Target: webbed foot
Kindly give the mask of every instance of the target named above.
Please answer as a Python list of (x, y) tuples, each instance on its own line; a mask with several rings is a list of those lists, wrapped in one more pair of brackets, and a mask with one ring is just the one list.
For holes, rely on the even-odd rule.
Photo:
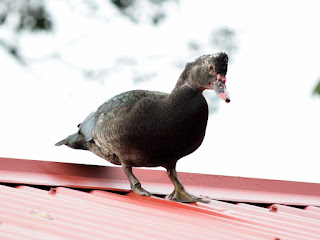
[(167, 171), (168, 175), (174, 186), (174, 190), (167, 198), (178, 202), (189, 203), (195, 202), (199, 202), (208, 203), (209, 201), (205, 199), (196, 197), (187, 193), (179, 180), (177, 176), (177, 173), (175, 169), (175, 166), (174, 166), (170, 168), (167, 168)]
[(133, 191), (134, 192), (139, 195), (146, 196), (148, 197), (152, 195), (152, 194), (147, 191), (143, 188), (142, 189), (141, 184), (136, 184), (139, 186), (135, 186), (131, 187)]
[(209, 203), (209, 200), (204, 199), (202, 198), (196, 197), (192, 195), (187, 193), (186, 191), (182, 190), (178, 191), (174, 190), (171, 194), (166, 197), (168, 199), (173, 200), (179, 202), (185, 203), (200, 202), (205, 203)]
[(197, 202), (197, 198), (191, 195), (186, 192), (181, 190), (179, 191), (174, 190), (167, 198), (171, 200), (173, 200), (179, 202), (186, 203)]

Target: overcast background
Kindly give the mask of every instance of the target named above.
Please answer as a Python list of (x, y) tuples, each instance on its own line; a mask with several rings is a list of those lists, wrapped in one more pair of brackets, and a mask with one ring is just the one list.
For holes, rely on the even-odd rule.
[(171, 92), (186, 62), (194, 60), (198, 56), (224, 50), (231, 57), (227, 77), (227, 86), (231, 101), (229, 105), (216, 97), (214, 92), (207, 91), (205, 95), (209, 102), (210, 112), (206, 136), (202, 146), (194, 153), (180, 160), (177, 167), (178, 171), (287, 180), (320, 182), (319, 166), (320, 154), (320, 96), (313, 93), (320, 77), (320, 22), (318, 1), (215, 1), (169, 0), (157, 1), (147, 0), (135, 1), (52, 1), (0, 1), (0, 61), (1, 65), (0, 96), (1, 117), (0, 132), (0, 156), (5, 157), (104, 165), (111, 164), (89, 152), (54, 146), (54, 143), (77, 131), (76, 127), (88, 114), (113, 95), (132, 89), (144, 89)]

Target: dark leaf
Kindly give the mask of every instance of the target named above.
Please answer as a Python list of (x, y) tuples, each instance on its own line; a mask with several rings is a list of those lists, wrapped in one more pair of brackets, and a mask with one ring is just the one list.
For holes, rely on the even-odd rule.
[(313, 91), (313, 95), (320, 95), (320, 78), (319, 81), (317, 85), (316, 86)]
[(112, 3), (121, 10), (123, 10), (133, 5), (135, 1), (133, 0), (111, 0)]
[(53, 23), (52, 22), (48, 13), (45, 8), (41, 3), (37, 4), (31, 4), (29, 1), (25, 2), (20, 11), (20, 15), (19, 24), (17, 28), (18, 31), (24, 30), (35, 31), (48, 31), (52, 30)]

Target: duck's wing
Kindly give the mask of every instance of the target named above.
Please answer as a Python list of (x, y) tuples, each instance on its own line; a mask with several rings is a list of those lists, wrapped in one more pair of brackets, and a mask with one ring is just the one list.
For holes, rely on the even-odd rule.
[(107, 115), (108, 122), (117, 117), (117, 115), (122, 108), (131, 108), (140, 100), (147, 97), (153, 99), (160, 99), (164, 98), (169, 95), (166, 93), (153, 91), (137, 90), (125, 92), (111, 98), (104, 103), (98, 108), (96, 112), (93, 112), (88, 115), (83, 122), (78, 125), (80, 133), (85, 137), (86, 141), (91, 141), (93, 138), (92, 134), (96, 124), (101, 114)]

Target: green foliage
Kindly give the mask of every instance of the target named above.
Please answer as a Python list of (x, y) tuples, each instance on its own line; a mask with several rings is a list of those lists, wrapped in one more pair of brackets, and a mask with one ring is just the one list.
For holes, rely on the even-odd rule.
[(53, 24), (52, 20), (51, 20), (50, 16), (45, 8), (45, 6), (41, 0), (36, 1), (28, 0), (17, 0), (13, 1), (0, 1), (0, 25), (5, 24), (11, 16), (16, 17), (17, 15), (18, 21), (16, 23), (15, 30), (19, 32), (24, 30), (31, 31), (48, 31), (52, 30)]
[(133, 0), (111, 0), (112, 3), (121, 10), (123, 10), (133, 5), (135, 1)]
[[(35, 32), (44, 31), (50, 31), (53, 27), (53, 23), (47, 10), (46, 10), (44, 2), (41, 0), (0, 0), (0, 25), (8, 25), (16, 39), (19, 35), (23, 31)], [(20, 53), (20, 49), (18, 45), (18, 41), (13, 41), (10, 39), (0, 39), (0, 46), (2, 47), (17, 60), (21, 64), (25, 66), (27, 62), (22, 58)]]
[(147, 19), (154, 25), (156, 26), (164, 20), (166, 16), (165, 14), (165, 10), (163, 4), (166, 2), (173, 1), (175, 0), (142, 0), (138, 1), (134, 0), (110, 0), (119, 10), (123, 15), (127, 17), (132, 21), (136, 23), (138, 23), (146, 20)]
[(320, 77), (318, 80), (318, 83), (315, 87), (313, 91), (313, 95), (319, 95), (320, 97)]
[(0, 25), (1, 25), (6, 21), (8, 14), (8, 8), (4, 2), (0, 2)]
[(31, 4), (31, 2), (30, 1), (26, 1), (24, 5), (21, 7), (20, 12), (20, 16), (19, 23), (17, 27), (18, 32), (19, 31), (23, 30), (36, 31), (48, 31), (52, 30), (53, 23), (52, 22), (49, 15), (41, 1), (39, 4)]

